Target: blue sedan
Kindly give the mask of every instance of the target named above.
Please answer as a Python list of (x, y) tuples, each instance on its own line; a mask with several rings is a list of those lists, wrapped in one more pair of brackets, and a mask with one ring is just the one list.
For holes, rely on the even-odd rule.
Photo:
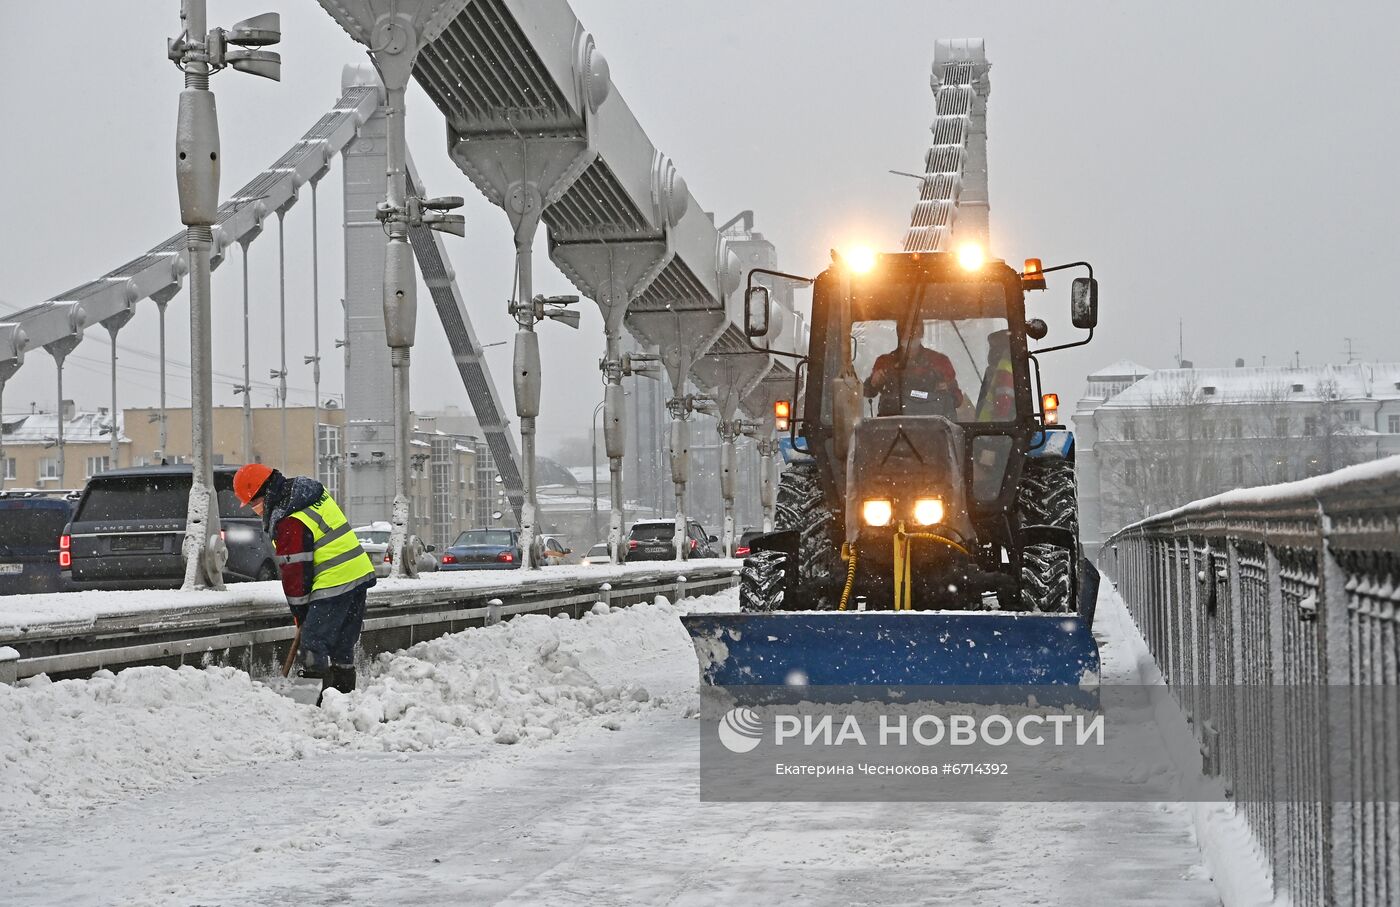
[(440, 569), (444, 571), (463, 570), (501, 570), (518, 569), (521, 561), (521, 551), (519, 546), (518, 529), (475, 529), (463, 531), (443, 553), (440, 560)]

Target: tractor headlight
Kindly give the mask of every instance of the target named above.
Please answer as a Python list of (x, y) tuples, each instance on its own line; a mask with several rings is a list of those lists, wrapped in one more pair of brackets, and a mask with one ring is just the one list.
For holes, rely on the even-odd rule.
[(940, 498), (920, 498), (915, 501), (913, 509), (913, 520), (917, 525), (926, 526), (934, 525), (942, 522), (945, 514), (945, 508)]
[(865, 523), (870, 526), (881, 527), (890, 525), (893, 515), (893, 506), (891, 501), (887, 499), (869, 499), (862, 502), (862, 517)]

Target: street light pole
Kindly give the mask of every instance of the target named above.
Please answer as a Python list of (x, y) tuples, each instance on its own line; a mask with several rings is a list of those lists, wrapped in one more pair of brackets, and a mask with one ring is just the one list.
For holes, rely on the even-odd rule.
[(253, 463), (253, 440), (250, 368), (250, 312), (249, 301), (248, 256), (250, 241), (245, 239), (241, 243), (242, 284), (243, 350), (243, 384), (241, 385), (243, 397), (243, 463)]
[(321, 435), (320, 431), (321, 405), (320, 395), (321, 361), (319, 350), (320, 321), (319, 316), (318, 220), (317, 197), (317, 189), (320, 177), (311, 178), (312, 248), (313, 333), (313, 354), (305, 362), (312, 365), (314, 405), (313, 438), (313, 467), (316, 471), (318, 481), (321, 476)]
[(591, 518), (591, 526), (594, 539), (598, 537), (599, 530), (598, 517), (597, 451), (597, 422), (598, 416), (605, 403), (600, 401), (593, 411), (591, 422), (590, 447), (591, 459), (591, 472), (590, 476), (592, 491)]
[(274, 12), (239, 22), (230, 30), (208, 28), (205, 0), (182, 0), (181, 34), (168, 42), (167, 56), (184, 72), (184, 90), (180, 93), (176, 143), (176, 175), (182, 222), (185, 226), (191, 302), (191, 367), (192, 479), (182, 553), (185, 560), (184, 589), (222, 588), (227, 552), (220, 533), (217, 497), (214, 493), (212, 459), (213, 436), (210, 303), (210, 253), (219, 202), (220, 150), (216, 105), (208, 86), (211, 73), (228, 66), (268, 78), (280, 79), (280, 57), (272, 52), (248, 49), (280, 42), (280, 17)]

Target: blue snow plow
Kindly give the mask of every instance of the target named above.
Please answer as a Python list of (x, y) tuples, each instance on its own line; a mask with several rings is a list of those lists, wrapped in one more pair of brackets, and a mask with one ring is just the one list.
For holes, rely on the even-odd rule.
[(715, 686), (892, 687), (925, 686), (1000, 686), (1033, 687), (1050, 685), (1089, 689), (1097, 683), (1100, 665), (1097, 647), (1088, 626), (1076, 615), (959, 612), (798, 612), (761, 614), (696, 614), (681, 618), (696, 646), (702, 681)]

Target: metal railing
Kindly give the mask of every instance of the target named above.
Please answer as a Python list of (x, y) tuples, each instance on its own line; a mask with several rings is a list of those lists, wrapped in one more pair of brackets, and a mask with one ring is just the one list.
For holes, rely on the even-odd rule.
[[(1274, 888), (1298, 905), (1400, 904), (1400, 725), (1393, 704), (1397, 681), (1397, 604), (1400, 599), (1400, 456), (1301, 482), (1231, 492), (1143, 520), (1112, 535), (1100, 551), (1101, 566), (1113, 579), (1201, 745), (1205, 773), (1219, 776), (1249, 825), (1272, 872)], [(1267, 696), (1226, 694), (1249, 686), (1273, 688)]]

